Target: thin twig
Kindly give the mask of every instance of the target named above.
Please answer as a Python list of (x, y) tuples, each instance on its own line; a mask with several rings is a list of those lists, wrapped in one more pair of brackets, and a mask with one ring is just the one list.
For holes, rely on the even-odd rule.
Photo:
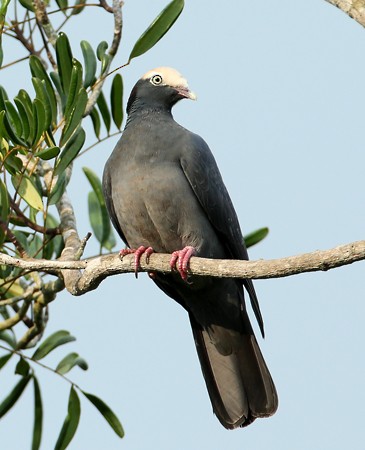
[(52, 66), (54, 70), (57, 70), (57, 64), (53, 57), (53, 56), (49, 48), (47, 38), (46, 40), (45, 34), (43, 30), (43, 28), (38, 22), (38, 27), (44, 47), (43, 47), (46, 51), (48, 59)]
[(26, 313), (31, 303), (31, 299), (27, 299), (25, 300), (24, 300), (23, 304), (19, 310), (15, 315), (10, 317), (10, 318), (0, 322), (0, 331), (14, 327), (14, 326), (22, 320)]
[(13, 30), (15, 34), (17, 40), (19, 40), (23, 46), (27, 49), (30, 54), (39, 55), (39, 54), (35, 49), (33, 45), (24, 35), (23, 31), (19, 28), (18, 24), (13, 21), (12, 22), (13, 26)]
[(25, 225), (33, 230), (42, 234), (50, 235), (51, 236), (60, 235), (61, 231), (59, 227), (53, 228), (47, 228), (39, 225), (31, 221), (23, 212), (16, 202), (13, 201), (9, 195), (9, 197), (11, 207), (16, 214), (16, 219), (22, 221), (24, 225)]
[(93, 144), (92, 144), (88, 147), (84, 149), (78, 154), (77, 158), (81, 157), (84, 154), (89, 151), (96, 146), (109, 139), (110, 138), (120, 135), (122, 133), (119, 129), (117, 132), (110, 134), (100, 139)]
[[(110, 48), (108, 52), (109, 58), (107, 65), (105, 68), (105, 74), (108, 74), (112, 61), (118, 50), (122, 35), (123, 23), (122, 9), (123, 3), (121, 0), (113, 0), (114, 29), (113, 41)], [(94, 85), (86, 107), (85, 109), (84, 116), (86, 116), (90, 114), (101, 92), (104, 83), (107, 75), (102, 74), (97, 80)]]
[(28, 257), (28, 255), (26, 251), (19, 241), (9, 228), (7, 223), (6, 223), (0, 219), (0, 226), (5, 234), (7, 239), (12, 243), (21, 256), (22, 257)]
[(57, 375), (82, 392), (82, 390), (77, 384), (73, 382), (67, 377), (63, 374), (48, 366), (42, 363), (38, 360), (32, 359), (32, 357), (30, 357), (24, 354), (20, 351), (15, 349), (9, 348), (0, 344), (0, 348), (3, 350), (7, 351), (7, 352), (15, 354), (27, 360), (32, 363), (37, 365), (42, 368), (52, 372)]
[(109, 6), (105, 0), (99, 0), (100, 6), (107, 11), (107, 12), (112, 13), (114, 12), (112, 7)]
[(28, 55), (24, 57), (19, 59), (3, 65), (1, 66), (0, 70), (2, 70), (12, 66), (18, 63), (26, 60), (29, 59), (29, 55)]

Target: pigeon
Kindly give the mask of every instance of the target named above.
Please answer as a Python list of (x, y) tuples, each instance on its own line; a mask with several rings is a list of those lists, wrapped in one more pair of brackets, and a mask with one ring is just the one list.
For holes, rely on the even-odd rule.
[(149, 257), (152, 252), (171, 253), (171, 273), (150, 273), (151, 278), (162, 291), (177, 302), (187, 311), (201, 367), (214, 413), (225, 428), (230, 429), (247, 426), (256, 419), (273, 415), (278, 408), (278, 396), (272, 379), (259, 347), (245, 307), (244, 287), (248, 294), (263, 337), (265, 329), (252, 280), (195, 276), (189, 273), (189, 260), (193, 255), (207, 258), (249, 260), (237, 216), (213, 155), (205, 141), (199, 136), (179, 125), (172, 116), (172, 107), (181, 99), (196, 99), (195, 95), (189, 88), (186, 79), (173, 68), (160, 67), (146, 73), (133, 87), (127, 106), (127, 121), (121, 137), (106, 164), (103, 175), (103, 190), (108, 211), (113, 225), (128, 248), (121, 251), (121, 255), (134, 252), (136, 272), (142, 255)]

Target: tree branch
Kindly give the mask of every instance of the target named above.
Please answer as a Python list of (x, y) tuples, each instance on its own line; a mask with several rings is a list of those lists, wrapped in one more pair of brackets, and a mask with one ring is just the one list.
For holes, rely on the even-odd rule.
[[(110, 48), (108, 52), (109, 60), (104, 70), (103, 74), (97, 79), (92, 88), (92, 92), (89, 98), (87, 105), (85, 109), (84, 116), (86, 116), (90, 114), (100, 94), (111, 65), (112, 61), (118, 50), (122, 35), (123, 23), (122, 8), (124, 4), (122, 0), (113, 0), (113, 6), (112, 10), (114, 17), (114, 31), (112, 43)], [(102, 1), (100, 3), (102, 6), (107, 4)]]
[(360, 24), (365, 27), (365, 0), (325, 0), (329, 3), (337, 7), (347, 14), (356, 21)]
[[(209, 259), (193, 257), (190, 263), (190, 273), (195, 275), (247, 279), (263, 279), (285, 277), (307, 272), (320, 271), (325, 271), (365, 259), (365, 240), (339, 246), (330, 250), (312, 252), (278, 259), (250, 261)], [(134, 255), (126, 255), (121, 262), (118, 254), (110, 254), (78, 261), (51, 261), (35, 259), (24, 259), (16, 258), (0, 253), (0, 263), (29, 270), (35, 270), (49, 272), (65, 271), (74, 275), (65, 284), (67, 290), (74, 295), (80, 295), (97, 288), (102, 281), (109, 276), (124, 273), (134, 272)], [(171, 272), (169, 262), (172, 255), (162, 254), (152, 254), (148, 263), (142, 258), (140, 268), (140, 272), (158, 272), (167, 273)]]
[(57, 38), (57, 34), (54, 29), (50, 21), (46, 10), (46, 6), (43, 0), (33, 0), (33, 6), (35, 10), (36, 20), (39, 25), (43, 28), (51, 45), (55, 46)]

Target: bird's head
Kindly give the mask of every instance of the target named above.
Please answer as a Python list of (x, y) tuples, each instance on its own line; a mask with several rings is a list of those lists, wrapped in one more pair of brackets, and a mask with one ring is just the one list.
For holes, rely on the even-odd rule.
[(146, 106), (158, 109), (162, 107), (171, 110), (172, 106), (182, 99), (185, 98), (196, 100), (196, 95), (189, 89), (187, 81), (179, 72), (172, 68), (166, 67), (159, 67), (148, 72), (137, 82), (132, 91), (127, 106), (127, 113), (129, 113), (133, 104), (138, 107)]

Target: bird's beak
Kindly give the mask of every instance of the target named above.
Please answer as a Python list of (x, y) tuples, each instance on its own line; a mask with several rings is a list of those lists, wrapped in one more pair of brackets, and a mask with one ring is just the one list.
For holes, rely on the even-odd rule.
[(193, 100), (197, 100), (197, 95), (187, 87), (179, 87), (177, 90), (180, 95), (185, 98), (187, 98)]

